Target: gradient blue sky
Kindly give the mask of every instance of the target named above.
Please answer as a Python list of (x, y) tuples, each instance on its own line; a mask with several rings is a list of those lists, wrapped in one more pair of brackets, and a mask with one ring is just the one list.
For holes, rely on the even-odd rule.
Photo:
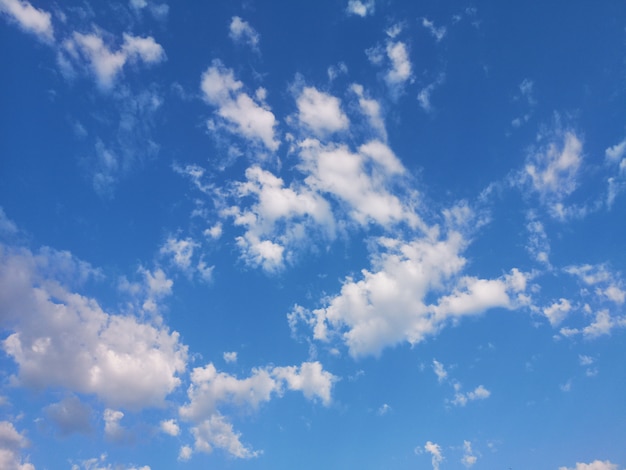
[(0, 0), (0, 467), (8, 470), (229, 469), (485, 469), (620, 470), (626, 468), (626, 250), (626, 3), (568, 1), (363, 0), (178, 2), (143, 0), (113, 2)]

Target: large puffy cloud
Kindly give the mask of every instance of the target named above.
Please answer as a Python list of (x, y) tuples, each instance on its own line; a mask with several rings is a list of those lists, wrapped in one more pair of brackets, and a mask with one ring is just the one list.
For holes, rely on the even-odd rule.
[(33, 7), (30, 2), (22, 0), (0, 0), (0, 12), (4, 13), (12, 21), (18, 24), (20, 28), (27, 32), (35, 35), (46, 42), (51, 42), (54, 38), (54, 31), (51, 20), (51, 15), (49, 12)]
[(22, 385), (36, 388), (63, 387), (71, 391), (94, 394), (110, 406), (135, 409), (162, 405), (166, 396), (180, 384), (179, 374), (186, 368), (187, 348), (179, 342), (179, 335), (162, 326), (143, 321), (131, 315), (107, 314), (94, 299), (72, 292), (59, 279), (62, 275), (53, 275), (61, 269), (66, 277), (75, 277), (68, 268), (54, 264), (58, 256), (45, 250), (36, 255), (25, 249), (17, 249), (0, 246), (0, 323), (12, 333), (2, 343), (3, 350), (18, 364), (19, 371), (16, 380)]
[[(256, 368), (249, 377), (241, 379), (229, 374), (218, 371), (212, 363), (193, 369), (191, 376), (191, 384), (188, 390), (189, 402), (179, 408), (180, 418), (193, 424), (191, 430), (195, 438), (194, 450), (202, 452), (210, 452), (215, 448), (219, 448), (238, 458), (249, 458), (257, 456), (259, 452), (246, 447), (240, 440), (241, 435), (233, 429), (233, 425), (228, 420), (220, 411), (221, 407), (228, 404), (243, 408), (256, 409), (263, 403), (268, 401), (275, 395), (282, 395), (285, 389), (302, 392), (307, 399), (319, 400), (327, 406), (331, 400), (331, 390), (336, 377), (324, 370), (320, 362), (305, 362), (298, 366)], [(184, 454), (190, 456), (190, 450)]]
[(217, 114), (234, 133), (254, 142), (260, 142), (268, 149), (273, 151), (277, 149), (280, 143), (275, 137), (276, 118), (267, 105), (263, 103), (264, 89), (258, 89), (256, 95), (256, 101), (243, 91), (243, 83), (235, 79), (233, 71), (225, 67), (219, 60), (215, 60), (209, 68), (202, 74), (201, 87), (205, 100), (217, 109)]
[[(146, 64), (155, 64), (165, 60), (165, 53), (162, 47), (151, 37), (139, 37), (124, 33), (122, 45), (116, 50), (112, 50), (105, 42), (105, 33), (97, 30), (89, 34), (74, 32), (72, 36), (63, 42), (63, 52), (73, 60), (81, 65), (85, 61), (102, 89), (106, 90), (111, 88), (125, 64), (130, 63), (142, 62)], [(60, 60), (68, 66), (67, 57), (62, 55)]]
[[(310, 311), (297, 306), (289, 315), (292, 326), (297, 324), (298, 320), (306, 322), (313, 330), (314, 338), (321, 341), (330, 341), (337, 334), (347, 346), (352, 356), (377, 355), (385, 348), (406, 341), (414, 345), (426, 337), (436, 333), (450, 320), (457, 319), (465, 315), (478, 314), (495, 307), (514, 308), (525, 303), (526, 275), (515, 269), (499, 278), (488, 280), (459, 275), (466, 262), (461, 253), (467, 243), (459, 233), (451, 231), (445, 239), (424, 238), (409, 242), (386, 238), (379, 239), (378, 243), (383, 253), (374, 256), (372, 262), (374, 270), (362, 270), (360, 281), (350, 278), (345, 280), (339, 294), (327, 300), (327, 306)], [(441, 294), (433, 304), (427, 301), (434, 295)]]
[(34, 465), (23, 461), (20, 455), (22, 449), (28, 446), (28, 441), (23, 434), (19, 433), (11, 422), (5, 421), (0, 421), (0, 468), (7, 470), (35, 470)]

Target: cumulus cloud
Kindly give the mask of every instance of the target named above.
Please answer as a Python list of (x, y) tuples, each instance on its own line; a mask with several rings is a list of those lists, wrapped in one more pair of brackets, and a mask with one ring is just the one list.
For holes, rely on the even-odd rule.
[(299, 122), (316, 135), (321, 137), (332, 133), (347, 129), (349, 125), (349, 121), (346, 115), (341, 109), (341, 104), (338, 98), (320, 91), (313, 87), (304, 87), (296, 100), (296, 104), (298, 109), (298, 118)]
[(176, 421), (177, 420), (171, 419), (169, 420), (165, 420), (160, 422), (160, 428), (162, 432), (171, 436), (178, 436), (180, 433), (180, 428)]
[(415, 226), (420, 223), (419, 218), (409, 209), (405, 207), (398, 197), (392, 194), (388, 187), (395, 178), (404, 174), (405, 169), (393, 152), (387, 145), (379, 141), (373, 141), (360, 146), (356, 154), (344, 145), (330, 144), (326, 145), (315, 139), (306, 139), (299, 144), (300, 163), (298, 169), (306, 176), (305, 183), (314, 190), (331, 195), (345, 205), (348, 215), (358, 223), (364, 225), (373, 222), (386, 226), (403, 221)]
[(349, 0), (346, 10), (349, 15), (354, 15), (362, 17), (365, 17), (374, 13), (375, 9), (375, 0), (367, 0), (363, 1), (359, 0)]
[(204, 98), (208, 103), (217, 108), (217, 114), (230, 131), (254, 142), (262, 143), (268, 150), (274, 151), (278, 148), (280, 143), (275, 136), (275, 127), (277, 123), (274, 115), (266, 104), (258, 98), (264, 93), (257, 93), (256, 101), (243, 90), (243, 83), (235, 79), (233, 71), (225, 67), (219, 60), (215, 60), (209, 68), (202, 74), (201, 87)]
[(122, 411), (106, 408), (103, 413), (103, 419), (105, 424), (104, 431), (106, 438), (114, 442), (121, 442), (127, 438), (127, 430), (121, 425), (121, 421), (125, 414)]
[(161, 326), (142, 321), (131, 315), (118, 315), (106, 313), (94, 299), (73, 292), (59, 280), (61, 275), (51, 276), (63, 266), (54, 265), (55, 256), (50, 256), (45, 250), (36, 255), (25, 249), (16, 249), (0, 246), (0, 324), (12, 332), (2, 343), (2, 347), (18, 366), (17, 382), (22, 385), (39, 389), (47, 387), (62, 387), (69, 391), (94, 394), (110, 406), (135, 409), (162, 405), (166, 396), (181, 383), (178, 375), (186, 369), (187, 348), (179, 342), (179, 334)]
[(234, 194), (239, 203), (246, 198), (252, 197), (254, 202), (249, 208), (233, 206), (222, 212), (224, 216), (232, 217), (236, 226), (244, 227), (246, 231), (242, 236), (237, 237), (237, 243), (242, 251), (244, 260), (252, 266), (259, 266), (269, 272), (280, 270), (291, 257), (293, 248), (304, 241), (306, 235), (310, 235), (312, 229), (320, 227), (322, 232), (331, 239), (334, 235), (335, 224), (330, 205), (322, 196), (303, 185), (294, 184), (286, 187), (284, 181), (270, 172), (255, 165), (246, 170), (247, 181), (236, 184)]
[(0, 0), (0, 12), (4, 14), (10, 21), (16, 23), (23, 31), (33, 34), (45, 42), (52, 42), (54, 39), (54, 31), (51, 20), (51, 14), (44, 10), (33, 7), (30, 2), (23, 0)]
[(482, 385), (480, 385), (473, 390), (466, 393), (460, 392), (460, 384), (454, 383), (456, 391), (453, 401), (451, 399), (451, 403), (456, 406), (466, 406), (467, 403), (471, 401), (482, 400), (489, 398), (492, 393)]
[(549, 321), (552, 326), (558, 326), (565, 318), (568, 314), (572, 308), (571, 303), (566, 299), (562, 298), (558, 301), (553, 303), (549, 306), (543, 309), (543, 313), (545, 314)]
[(256, 30), (246, 21), (237, 16), (233, 16), (229, 28), (229, 36), (235, 43), (248, 45), (254, 50), (258, 50), (259, 40), (260, 42), (260, 36)]
[[(522, 304), (526, 285), (526, 276), (516, 269), (498, 279), (489, 280), (466, 276), (458, 276), (466, 261), (460, 254), (466, 243), (460, 233), (452, 232), (444, 239), (423, 238), (408, 242), (384, 237), (377, 241), (382, 252), (372, 258), (373, 270), (362, 269), (360, 281), (349, 277), (345, 280), (339, 294), (328, 298), (326, 306), (310, 311), (300, 308), (294, 309), (290, 315), (291, 322), (303, 321), (312, 328), (314, 339), (327, 342), (338, 337), (348, 348), (351, 356), (378, 355), (385, 348), (405, 341), (415, 345), (428, 336), (436, 334), (447, 322), (468, 315), (478, 314), (495, 307), (514, 308)], [(433, 303), (427, 301), (433, 294), (440, 293), (446, 286), (450, 293), (441, 296)]]
[(261, 404), (270, 400), (273, 395), (282, 395), (284, 389), (302, 392), (306, 398), (313, 400), (319, 399), (325, 406), (330, 403), (332, 386), (336, 378), (331, 374), (323, 369), (319, 362), (305, 362), (298, 366), (258, 368), (253, 370), (251, 375), (243, 380), (232, 375), (218, 371), (212, 363), (193, 369), (191, 376), (191, 384), (187, 392), (189, 402), (180, 407), (179, 411), (181, 418), (193, 424), (191, 430), (195, 438), (194, 450), (201, 452), (210, 452), (215, 448), (219, 448), (238, 458), (250, 458), (258, 455), (258, 451), (254, 451), (242, 444), (240, 439), (241, 435), (234, 430), (232, 425), (220, 411), (221, 406), (229, 404), (242, 408), (257, 409)]
[(190, 272), (193, 254), (195, 249), (200, 245), (189, 238), (183, 239), (177, 239), (173, 237), (169, 237), (165, 243), (160, 249), (160, 253), (164, 255), (170, 256), (175, 266), (185, 272)]
[(0, 421), (0, 468), (11, 470), (35, 470), (35, 466), (27, 462), (24, 462), (20, 454), (24, 448), (28, 446), (29, 442), (23, 434), (17, 431), (12, 423), (8, 421)]
[(610, 462), (609, 460), (604, 461), (596, 460), (590, 463), (578, 463), (573, 467), (564, 467), (566, 466), (559, 467), (559, 470), (618, 470), (619, 466)]
[(606, 160), (610, 163), (622, 163), (624, 158), (626, 155), (626, 138), (619, 143), (606, 149), (605, 154)]
[(113, 50), (105, 41), (106, 34), (99, 30), (89, 34), (74, 32), (71, 37), (63, 41), (63, 59), (68, 63), (68, 57), (80, 66), (86, 65), (95, 77), (101, 89), (108, 90), (113, 86), (117, 77), (127, 63), (142, 63), (150, 65), (159, 63), (166, 59), (164, 49), (151, 37), (139, 37), (128, 34), (123, 34), (123, 42), (117, 50)]
[(228, 363), (236, 363), (237, 361), (237, 356), (238, 356), (237, 352), (224, 352), (223, 355), (224, 361)]

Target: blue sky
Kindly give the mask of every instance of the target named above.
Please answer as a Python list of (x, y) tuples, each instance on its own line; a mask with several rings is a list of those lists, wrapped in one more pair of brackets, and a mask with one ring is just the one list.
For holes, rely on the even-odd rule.
[(626, 468), (625, 332), (626, 326), (626, 4), (621, 1), (502, 2), (369, 0), (168, 2), (147, 0), (113, 2), (0, 0), (0, 350), (0, 468), (28, 470), (276, 468), (617, 470)]

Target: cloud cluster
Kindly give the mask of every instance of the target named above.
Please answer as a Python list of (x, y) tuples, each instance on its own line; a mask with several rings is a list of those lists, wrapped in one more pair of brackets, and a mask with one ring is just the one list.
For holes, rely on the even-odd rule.
[[(212, 363), (193, 369), (191, 376), (191, 384), (187, 393), (189, 402), (180, 407), (179, 414), (182, 419), (192, 424), (191, 431), (195, 438), (194, 451), (209, 453), (215, 448), (220, 449), (238, 458), (250, 458), (258, 456), (259, 452), (246, 447), (240, 440), (241, 435), (234, 430), (233, 426), (220, 410), (224, 406), (228, 405), (255, 410), (263, 403), (268, 401), (274, 396), (281, 396), (285, 390), (300, 391), (307, 399), (320, 401), (325, 405), (329, 405), (331, 400), (331, 390), (336, 377), (324, 370), (320, 362), (305, 362), (298, 366), (255, 368), (249, 377), (243, 379), (217, 370)], [(184, 461), (191, 456), (191, 451), (187, 450), (180, 455)]]

